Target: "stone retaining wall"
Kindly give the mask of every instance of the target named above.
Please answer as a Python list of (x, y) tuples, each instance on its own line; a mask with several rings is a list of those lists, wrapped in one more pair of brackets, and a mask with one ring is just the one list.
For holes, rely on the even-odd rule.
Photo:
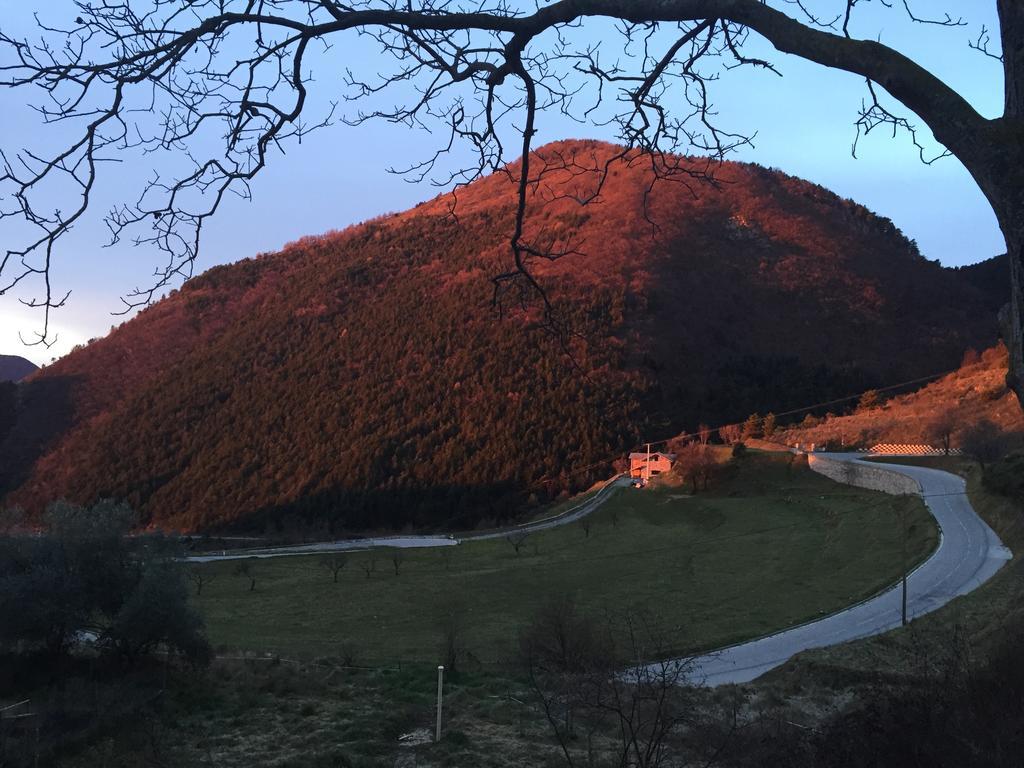
[(920, 494), (920, 486), (916, 480), (904, 474), (879, 466), (853, 461), (845, 461), (808, 454), (808, 464), (810, 469), (835, 481), (862, 488), (879, 491), (893, 495), (912, 494)]

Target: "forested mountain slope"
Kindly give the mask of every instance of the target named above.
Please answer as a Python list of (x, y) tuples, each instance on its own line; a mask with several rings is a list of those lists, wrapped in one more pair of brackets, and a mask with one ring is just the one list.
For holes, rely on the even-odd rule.
[(549, 145), (537, 153), (549, 165), (534, 189), (527, 235), (535, 242), (567, 243), (580, 253), (537, 265), (537, 274), (571, 336), (555, 337), (540, 324), (539, 303), (494, 309), (491, 278), (508, 268), (515, 191), (506, 174), (496, 174), (459, 191), (455, 218), (450, 195), (340, 232), (303, 239), (280, 252), (209, 270), (104, 338), (46, 368), (23, 385), (0, 421), (0, 501), (37, 510), (53, 498), (125, 497), (154, 524), (188, 529), (261, 528), (269, 524), (348, 529), (469, 525), (510, 516), (532, 497), (543, 500), (608, 474), (611, 458), (640, 440), (665, 437), (701, 420), (714, 422), (797, 405), (953, 367), (966, 347), (989, 344), (996, 335), (990, 295), (927, 259), (889, 221), (810, 183), (753, 165), (728, 164), (717, 171), (718, 183), (654, 181), (649, 160), (614, 164), (597, 200), (582, 209), (573, 198), (594, 189), (594, 177), (579, 168), (603, 165), (619, 148), (586, 140)]

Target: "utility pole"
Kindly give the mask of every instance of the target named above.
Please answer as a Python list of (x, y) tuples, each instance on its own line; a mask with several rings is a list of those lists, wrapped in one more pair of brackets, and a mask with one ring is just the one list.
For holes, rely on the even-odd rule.
[(902, 626), (906, 626), (908, 622), (907, 611), (907, 533), (906, 516), (908, 504), (908, 499), (904, 497), (901, 504), (901, 511), (902, 545), (901, 543), (902, 557), (901, 567), (902, 573), (902, 601), (901, 614)]
[(437, 668), (437, 706), (436, 721), (435, 742), (439, 742), (441, 737), (442, 721), (442, 708), (443, 682), (444, 666), (440, 664)]
[(647, 451), (647, 456), (645, 464), (645, 485), (649, 482), (650, 476), (650, 469), (651, 447), (651, 443), (646, 443)]

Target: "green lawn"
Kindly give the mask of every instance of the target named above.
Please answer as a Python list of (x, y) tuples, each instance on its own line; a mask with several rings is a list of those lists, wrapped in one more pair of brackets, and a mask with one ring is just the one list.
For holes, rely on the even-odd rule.
[[(406, 551), (397, 577), (386, 552), (376, 554), (376, 569), (368, 579), (361, 568), (368, 554), (352, 552), (337, 584), (314, 556), (254, 561), (257, 589), (250, 593), (248, 580), (232, 575), (236, 562), (195, 566), (215, 575), (199, 599), (214, 644), (286, 654), (336, 656), (351, 652), (357, 662), (436, 661), (440, 639), (439, 616), (456, 604), (466, 615), (465, 644), (483, 663), (507, 658), (514, 650), (518, 630), (548, 595), (573, 593), (587, 612), (648, 609), (679, 651), (720, 646), (793, 625), (856, 602), (894, 581), (900, 572), (901, 551), (896, 498), (835, 483), (813, 473), (788, 454), (751, 454), (730, 468), (712, 491), (691, 497), (677, 488), (623, 490), (593, 515), (589, 537), (579, 523), (530, 536), (518, 556), (505, 540), (473, 542), (452, 549), (447, 557), (437, 550)], [(916, 563), (937, 545), (936, 530), (922, 503), (915, 501), (910, 516), (909, 560)]]

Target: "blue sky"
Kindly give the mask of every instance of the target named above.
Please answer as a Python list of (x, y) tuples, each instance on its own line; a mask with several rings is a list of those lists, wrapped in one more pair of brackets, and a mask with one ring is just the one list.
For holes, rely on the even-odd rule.
[[(919, 245), (925, 256), (951, 266), (972, 263), (1002, 252), (1004, 246), (992, 212), (964, 168), (953, 157), (924, 166), (906, 136), (872, 135), (851, 158), (854, 120), (866, 91), (859, 78), (777, 54), (762, 42), (750, 49), (771, 57), (785, 77), (747, 70), (724, 72), (712, 92), (721, 125), (756, 135), (753, 147), (743, 149), (734, 159), (754, 161), (817, 182), (888, 217)], [(253, 185), (254, 201), (231, 200), (208, 229), (198, 270), (275, 249), (302, 236), (339, 228), (386, 212), (402, 210), (440, 191), (427, 183), (415, 185), (386, 172), (387, 167), (414, 163), (432, 151), (439, 138), (401, 126), (377, 123), (357, 128), (337, 125), (309, 138), (274, 161)], [(73, 290), (68, 305), (54, 316), (59, 341), (50, 349), (23, 347), (17, 337), (37, 329), (42, 318), (18, 304), (18, 294), (0, 296), (0, 354), (20, 354), (40, 364), (65, 353), (75, 344), (103, 334), (126, 318), (111, 315), (121, 306), (119, 297), (148, 282), (160, 254), (130, 247), (103, 248), (108, 238), (100, 217), (147, 168), (145, 158), (106, 169), (91, 216), (62, 245), (53, 271), (58, 288)], [(983, 25), (997, 29), (994, 2), (945, 3), (950, 9), (969, 6), (968, 27), (948, 29), (912, 24), (897, 7), (890, 11), (876, 2), (866, 5), (853, 33), (893, 45), (936, 73), (968, 99), (982, 114), (993, 118), (1001, 111), (1003, 84), (998, 64), (967, 47)], [(0, 92), (4, 121), (0, 127), (0, 147), (9, 152), (22, 146), (53, 145), (70, 135), (65, 128), (44, 131), (26, 105), (29, 92)], [(335, 49), (318, 73), (314, 111), (338, 94), (327, 87), (332, 70), (346, 66), (369, 75), (374, 71), (374, 50), (363, 41), (351, 40)], [(69, 0), (0, 0), (0, 25), (5, 31), (31, 33), (34, 10), (47, 20), (60, 21)], [(579, 125), (552, 113), (539, 118), (537, 144), (568, 137), (615, 138), (611, 128)], [(609, 30), (592, 24), (584, 32), (600, 36)], [(918, 3), (931, 12), (943, 3)], [(839, 4), (822, 0), (815, 5), (824, 8)]]

